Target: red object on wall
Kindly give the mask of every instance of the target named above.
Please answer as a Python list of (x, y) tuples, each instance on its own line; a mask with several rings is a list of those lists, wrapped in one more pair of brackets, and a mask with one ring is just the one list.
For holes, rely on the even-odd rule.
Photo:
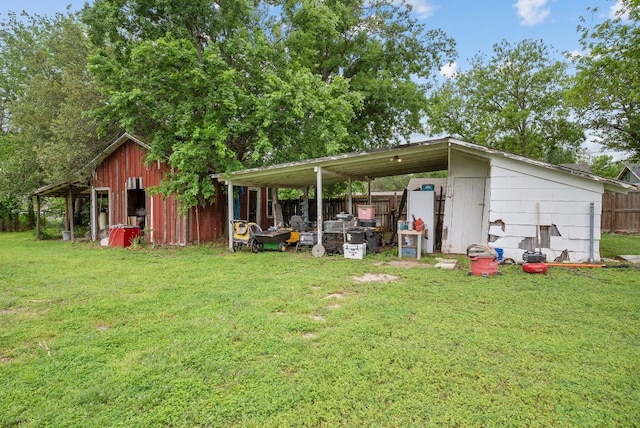
[(522, 265), (522, 267), (523, 271), (529, 273), (535, 274), (536, 273), (540, 273), (545, 274), (547, 271), (547, 266), (545, 263), (541, 262), (527, 262)]
[(111, 227), (109, 235), (109, 246), (127, 247), (131, 245), (133, 240), (141, 235), (141, 229), (137, 226), (120, 226), (116, 227)]

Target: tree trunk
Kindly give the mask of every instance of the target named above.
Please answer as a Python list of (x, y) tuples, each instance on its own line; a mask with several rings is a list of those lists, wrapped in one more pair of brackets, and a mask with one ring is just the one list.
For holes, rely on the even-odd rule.
[(35, 221), (36, 219), (34, 211), (34, 206), (33, 199), (29, 197), (28, 202), (27, 221), (27, 225), (29, 230), (34, 229), (35, 225)]

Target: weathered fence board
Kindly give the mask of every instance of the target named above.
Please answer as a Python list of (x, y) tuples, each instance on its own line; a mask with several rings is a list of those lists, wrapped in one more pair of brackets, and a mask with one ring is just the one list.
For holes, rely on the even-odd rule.
[(601, 229), (604, 232), (619, 233), (640, 233), (640, 192), (630, 192), (627, 194), (610, 194), (608, 193), (603, 195), (602, 204)]

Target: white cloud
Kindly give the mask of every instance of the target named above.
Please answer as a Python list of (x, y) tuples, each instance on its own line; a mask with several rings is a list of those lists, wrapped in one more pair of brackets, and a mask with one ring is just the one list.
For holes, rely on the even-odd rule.
[(408, 0), (405, 2), (412, 6), (412, 12), (417, 18), (422, 19), (426, 19), (434, 15), (435, 10), (434, 6), (430, 4), (429, 0)]
[(550, 12), (549, 8), (546, 7), (548, 0), (519, 0), (513, 5), (517, 10), (517, 14), (521, 19), (520, 24), (526, 26), (533, 26), (541, 23), (549, 16)]
[(583, 51), (578, 50), (575, 50), (568, 52), (566, 55), (567, 58), (571, 60), (578, 59), (586, 55), (585, 54)]
[(609, 18), (612, 19), (620, 18), (624, 20), (629, 20), (629, 10), (625, 6), (623, 0), (616, 0), (616, 3), (610, 7), (609, 14)]
[(447, 78), (451, 78), (457, 73), (458, 69), (458, 65), (454, 62), (450, 62), (450, 63), (440, 68), (440, 74), (445, 77)]

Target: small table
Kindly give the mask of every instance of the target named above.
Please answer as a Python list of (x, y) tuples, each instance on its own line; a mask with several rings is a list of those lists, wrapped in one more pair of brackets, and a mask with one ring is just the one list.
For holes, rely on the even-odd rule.
[(402, 258), (403, 241), (405, 236), (411, 237), (410, 239), (416, 241), (414, 245), (409, 245), (404, 248), (416, 248), (416, 257), (418, 260), (421, 258), (422, 248), (422, 239), (425, 234), (426, 230), (423, 229), (419, 231), (413, 230), (398, 230), (398, 242), (399, 258)]

